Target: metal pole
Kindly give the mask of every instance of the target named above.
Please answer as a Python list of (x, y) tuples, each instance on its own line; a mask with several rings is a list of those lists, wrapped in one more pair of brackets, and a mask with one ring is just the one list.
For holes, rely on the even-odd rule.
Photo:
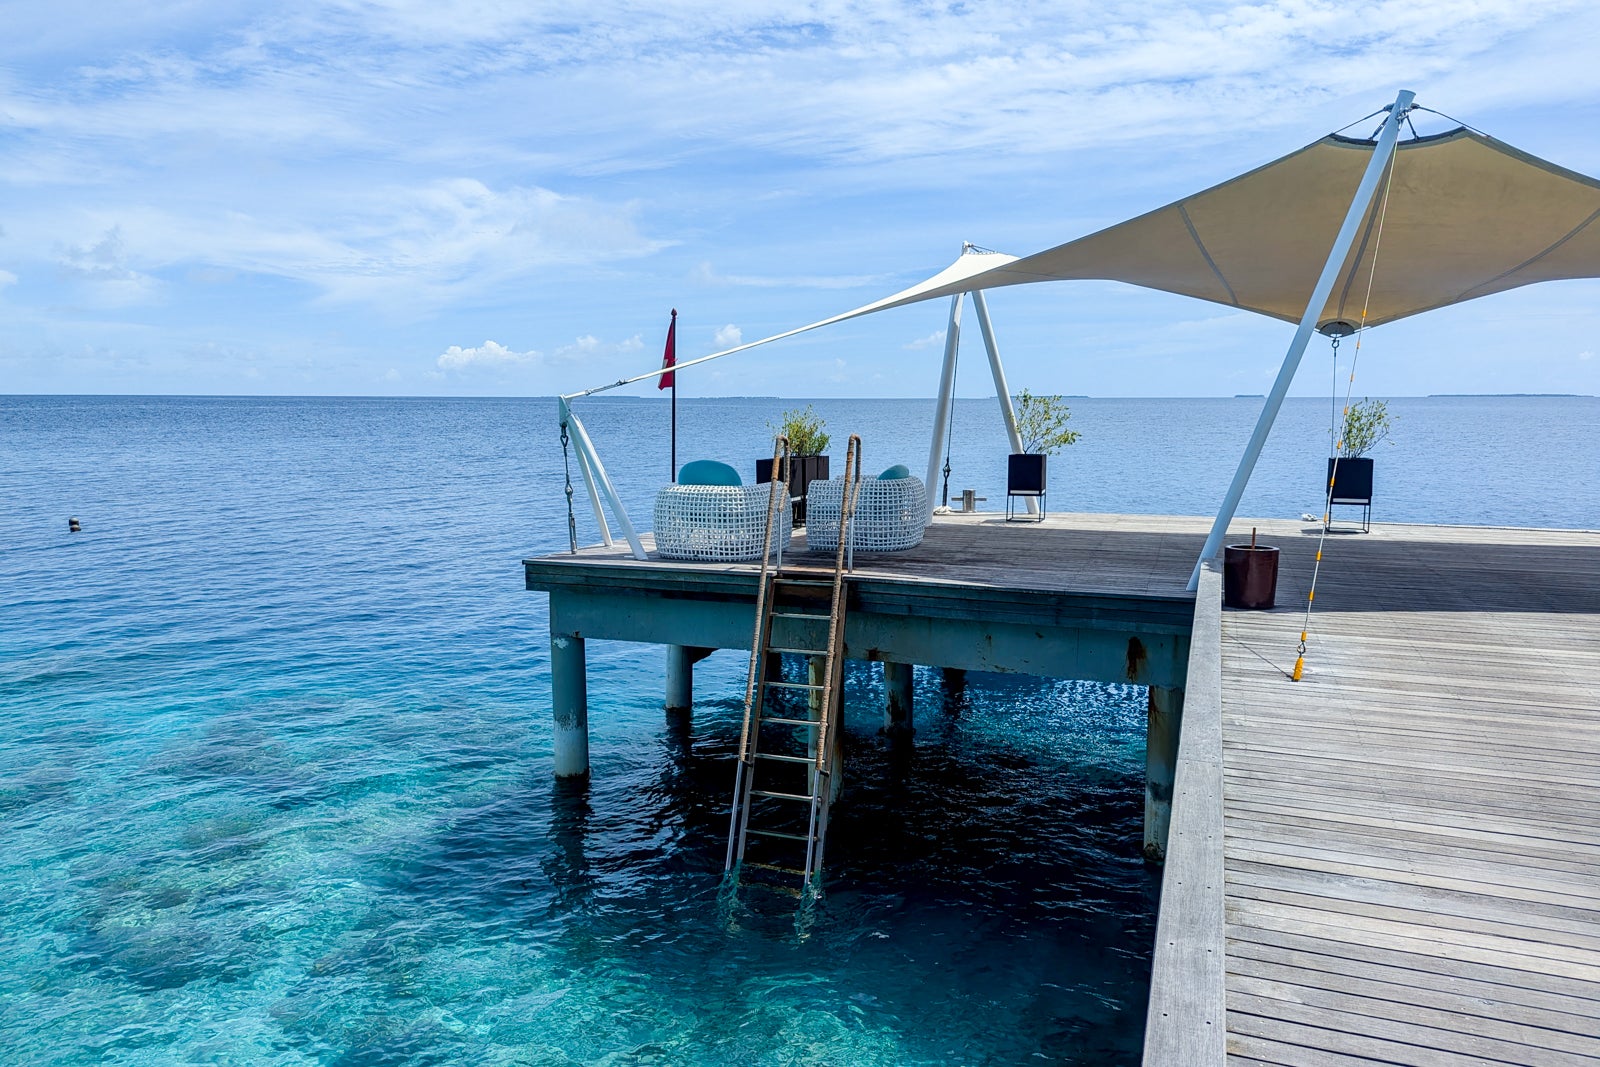
[(648, 561), (648, 556), (640, 542), (626, 510), (594, 448), (582, 423), (575, 415), (568, 412), (569, 423), (574, 433), (573, 439), (578, 451), (591, 466), (600, 491), (604, 496), (618, 522), (635, 558), (641, 561)]
[(1186, 587), (1191, 591), (1197, 590), (1202, 564), (1220, 549), (1248, 481), (1297, 369), (1298, 365), (1339, 274), (1384, 170), (1392, 157), (1400, 123), (1414, 100), (1414, 92), (1402, 89), (1391, 106), (1366, 169), (1320, 275), (1273, 387), (1265, 401), (1254, 430)]
[[(614, 543), (611, 532), (607, 523), (592, 472), (589, 466), (583, 448), (575, 444), (574, 451), (588, 494), (603, 543), (606, 547), (611, 547)], [(566, 400), (564, 397), (558, 399), (560, 421), (562, 425), (570, 427), (575, 420)], [(576, 433), (570, 434), (576, 443)]]
[[(983, 291), (977, 290), (972, 293), (975, 310), (988, 357), (1002, 415), (1012, 453), (1023, 453), (1023, 445), (991, 321)], [(1036, 498), (1028, 497), (1025, 501), (1029, 515), (1037, 515), (1039, 506)]]
[(931, 522), (935, 498), (932, 487), (939, 474), (941, 453), (952, 406), (956, 357), (959, 345), (960, 319), (963, 293), (958, 293), (952, 296), (938, 400), (936, 406), (927, 472), (927, 511), (925, 517), (925, 525)]

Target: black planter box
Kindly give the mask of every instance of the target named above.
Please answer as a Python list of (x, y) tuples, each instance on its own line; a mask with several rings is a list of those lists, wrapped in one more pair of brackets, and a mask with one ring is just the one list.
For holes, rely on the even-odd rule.
[(1008, 455), (1007, 497), (1007, 519), (1012, 518), (1015, 498), (1038, 498), (1040, 505), (1040, 521), (1044, 518), (1045, 510), (1047, 455), (1043, 454), (1022, 453)]
[[(789, 488), (793, 503), (793, 526), (798, 527), (805, 523), (805, 500), (807, 488), (812, 481), (829, 479), (829, 457), (825, 455), (791, 457), (795, 465)], [(770, 458), (756, 460), (756, 480), (759, 485), (772, 482), (774, 461)], [(783, 459), (778, 461), (779, 469), (779, 479), (783, 477)]]
[(1371, 505), (1373, 492), (1374, 462), (1371, 457), (1328, 459), (1328, 478), (1333, 481), (1332, 503)]

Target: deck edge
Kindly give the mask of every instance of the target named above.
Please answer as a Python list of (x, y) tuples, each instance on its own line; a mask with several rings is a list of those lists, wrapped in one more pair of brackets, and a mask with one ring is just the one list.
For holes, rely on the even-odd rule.
[(1196, 598), (1167, 852), (1158, 916), (1143, 1057), (1144, 1067), (1207, 1067), (1224, 1064), (1226, 1057), (1225, 947), (1221, 706), (1221, 568), (1218, 560), (1210, 560), (1203, 566)]

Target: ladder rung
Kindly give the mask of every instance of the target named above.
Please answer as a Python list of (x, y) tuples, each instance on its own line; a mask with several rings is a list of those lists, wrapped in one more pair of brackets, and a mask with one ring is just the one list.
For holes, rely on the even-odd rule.
[(834, 585), (832, 577), (819, 577), (817, 578), (802, 578), (778, 577), (774, 579), (775, 584), (779, 584), (795, 586), (820, 587), (830, 588)]
[(772, 613), (774, 618), (819, 621), (832, 621), (832, 616), (827, 614), (779, 611), (775, 606)]
[(787, 647), (773, 646), (769, 645), (765, 650), (769, 654), (774, 653), (816, 656), (823, 656), (827, 654), (827, 649), (806, 649)]
[(815, 728), (821, 725), (820, 721), (808, 719), (799, 719), (775, 716), (762, 716), (760, 721), (762, 722), (811, 727)]
[(803, 878), (807, 877), (806, 873), (802, 870), (748, 860), (743, 860), (740, 866), (761, 870), (771, 871), (795, 876)]
[(801, 842), (806, 842), (810, 840), (807, 836), (783, 832), (747, 828), (746, 833), (752, 835), (790, 840)]
[(816, 762), (814, 757), (804, 757), (792, 756), (777, 754), (756, 752), (753, 758), (793, 763), (804, 764), (812, 764)]
[(814, 799), (806, 795), (758, 789), (751, 789), (751, 795), (809, 803)]
[(790, 682), (764, 681), (760, 684), (770, 688), (782, 688), (819, 691), (829, 688), (825, 685), (819, 684)]

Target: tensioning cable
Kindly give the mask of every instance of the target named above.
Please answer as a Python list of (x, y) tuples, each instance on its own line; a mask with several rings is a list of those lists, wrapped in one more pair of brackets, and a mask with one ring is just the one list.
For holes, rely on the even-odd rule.
[[(1335, 418), (1337, 429), (1330, 427), (1330, 438), (1335, 439), (1325, 494), (1324, 510), (1312, 577), (1308, 591), (1297, 657), (1291, 675), (1293, 681), (1302, 681), (1312, 609), (1327, 537), (1331, 523), (1331, 511), (1340, 455), (1344, 447), (1343, 435), (1347, 426), (1356, 370), (1367, 320), (1392, 183), (1398, 160), (1398, 153), (1391, 160), (1379, 212), (1368, 281), (1358, 324), (1354, 332), (1355, 342), (1341, 417)], [(1334, 359), (1334, 384), (1330, 397), (1337, 399), (1337, 363), (1340, 338), (1334, 335), (1331, 339)]]

